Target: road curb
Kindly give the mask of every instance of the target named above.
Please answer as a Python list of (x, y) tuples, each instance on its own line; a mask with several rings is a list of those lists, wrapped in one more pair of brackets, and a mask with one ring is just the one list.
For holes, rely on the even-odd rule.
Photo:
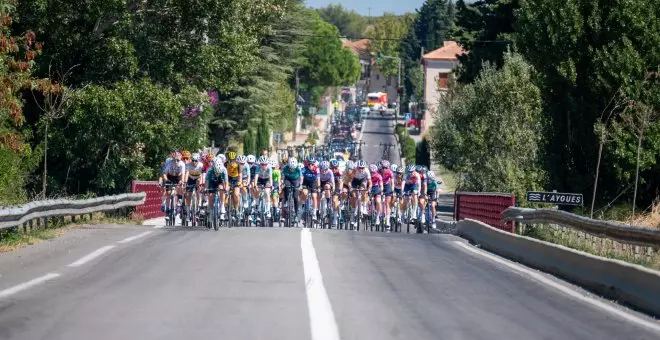
[(485, 249), (497, 254), (519, 262), (542, 271), (550, 273), (579, 285), (613, 300), (626, 304), (656, 317), (660, 316), (660, 272), (637, 265), (621, 261), (597, 256), (547, 242), (503, 231), (474, 220), (466, 219), (457, 223), (457, 233), (462, 237), (467, 239)]

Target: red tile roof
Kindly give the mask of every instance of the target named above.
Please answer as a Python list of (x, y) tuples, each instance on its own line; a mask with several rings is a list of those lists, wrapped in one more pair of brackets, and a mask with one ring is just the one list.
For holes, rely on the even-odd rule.
[(443, 60), (456, 61), (458, 60), (457, 55), (461, 55), (467, 53), (456, 41), (444, 41), (442, 47), (428, 53), (423, 56), (423, 60)]
[(347, 40), (343, 42), (343, 46), (352, 50), (354, 54), (358, 55), (360, 58), (367, 59), (371, 59), (371, 55), (368, 51), (368, 46), (370, 41), (367, 39), (360, 39), (362, 40), (352, 41)]

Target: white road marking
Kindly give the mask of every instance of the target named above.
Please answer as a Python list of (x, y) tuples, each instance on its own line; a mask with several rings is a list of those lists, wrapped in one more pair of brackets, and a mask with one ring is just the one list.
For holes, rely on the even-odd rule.
[(514, 270), (524, 274), (528, 277), (553, 288), (573, 298), (615, 315), (623, 319), (656, 332), (660, 332), (660, 325), (649, 321), (625, 311), (617, 308), (607, 303), (583, 294), (557, 282), (549, 279), (540, 274), (521, 265), (508, 261), (464, 243), (460, 241), (453, 242), (464, 249), (487, 258)]
[(68, 265), (68, 267), (77, 267), (81, 266), (90, 261), (98, 257), (116, 247), (112, 245), (108, 245), (100, 248), (89, 254)]
[(311, 335), (313, 340), (340, 340), (338, 328), (331, 304), (323, 283), (322, 276), (314, 247), (313, 246), (311, 232), (307, 229), (301, 229), (301, 242), (302, 256), (304, 271), (305, 284), (310, 322)]
[(363, 140), (363, 136), (364, 132), (366, 129), (366, 124), (368, 120), (368, 119), (365, 118), (363, 121), (361, 131), (360, 129), (360, 134), (358, 140), (358, 141), (362, 141)]
[(153, 231), (147, 231), (140, 234), (130, 237), (127, 238), (117, 242), (120, 244), (122, 244), (130, 242), (153, 233)]
[(158, 225), (160, 226), (155, 226), (152, 228), (157, 229), (161, 229), (165, 227), (165, 225)]
[(45, 275), (23, 283), (7, 289), (0, 291), (0, 299), (14, 294), (32, 287), (45, 282), (51, 280), (60, 276), (60, 274), (54, 273), (50, 273)]

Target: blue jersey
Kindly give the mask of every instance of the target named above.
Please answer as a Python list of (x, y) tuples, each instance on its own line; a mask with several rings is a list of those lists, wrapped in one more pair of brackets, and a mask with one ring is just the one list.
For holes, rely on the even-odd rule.
[(318, 169), (319, 168), (313, 169), (308, 168), (310, 167), (304, 167), (302, 171), (303, 176), (305, 180), (310, 181), (316, 181), (319, 177), (320, 173)]

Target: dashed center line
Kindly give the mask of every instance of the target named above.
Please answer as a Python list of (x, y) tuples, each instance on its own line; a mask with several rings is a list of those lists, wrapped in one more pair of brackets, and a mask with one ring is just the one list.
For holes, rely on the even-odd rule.
[(89, 254), (68, 265), (68, 267), (77, 267), (81, 266), (90, 261), (96, 258), (116, 247), (113, 245), (109, 245), (100, 248)]
[(14, 294), (32, 287), (45, 282), (56, 278), (61, 275), (57, 273), (50, 273), (45, 275), (23, 283), (7, 289), (0, 291), (0, 299)]
[(118, 243), (120, 244), (124, 244), (135, 240), (153, 233), (153, 231), (147, 231), (140, 234), (126, 238), (122, 240), (117, 242)]

